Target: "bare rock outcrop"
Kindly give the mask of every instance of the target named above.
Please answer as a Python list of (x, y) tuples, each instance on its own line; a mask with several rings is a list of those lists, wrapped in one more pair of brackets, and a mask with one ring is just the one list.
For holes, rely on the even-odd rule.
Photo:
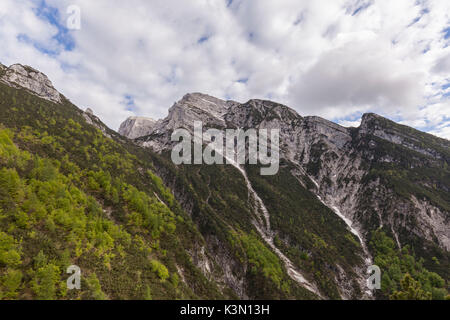
[(145, 136), (149, 134), (153, 131), (156, 121), (151, 118), (145, 117), (130, 117), (121, 124), (118, 132), (122, 135), (130, 139), (134, 139), (140, 137)]
[(31, 67), (18, 64), (14, 64), (7, 68), (1, 65), (0, 70), (1, 74), (0, 81), (1, 81), (15, 88), (24, 88), (36, 95), (42, 98), (58, 103), (62, 103), (62, 95), (53, 87), (52, 83), (45, 74)]

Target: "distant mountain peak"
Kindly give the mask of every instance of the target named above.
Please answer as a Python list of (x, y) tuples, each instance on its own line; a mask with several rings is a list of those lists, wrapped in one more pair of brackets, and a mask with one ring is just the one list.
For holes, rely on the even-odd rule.
[(181, 100), (175, 103), (171, 110), (179, 108), (188, 109), (192, 109), (194, 108), (208, 114), (213, 117), (217, 118), (221, 118), (235, 102), (231, 101), (226, 101), (206, 94), (195, 92), (197, 93), (189, 93), (183, 96)]
[(126, 119), (121, 125), (119, 129), (120, 134), (129, 138), (133, 139), (150, 134), (157, 121), (153, 119), (148, 117), (143, 117), (133, 116)]
[[(135, 140), (128, 140), (108, 129), (89, 107), (83, 112), (65, 99), (56, 106), (30, 89), (3, 79), (9, 71), (31, 86), (39, 71), (26, 66), (16, 65), (8, 68), (0, 64), (0, 132), (7, 130), (0, 142), (0, 159), (8, 166), (1, 173), (6, 192), (0, 192), (0, 209), (13, 218), (19, 209), (25, 213), (23, 220), (10, 219), (3, 231), (14, 240), (12, 247), (25, 262), (13, 267), (21, 274), (38, 273), (39, 266), (28, 263), (36, 253), (36, 243), (47, 238), (49, 243), (39, 255), (50, 254), (55, 264), (66, 261), (66, 254), (98, 278), (107, 298), (140, 298), (151, 287), (154, 298), (275, 299), (326, 299), (387, 298), (399, 288), (402, 277), (399, 271), (403, 265), (417, 270), (415, 277), (424, 290), (439, 292), (439, 297), (447, 294), (450, 243), (449, 220), (450, 142), (399, 124), (373, 113), (363, 114), (360, 128), (346, 128), (317, 116), (302, 117), (293, 109), (273, 101), (253, 99), (245, 103), (223, 100), (199, 93), (189, 93), (173, 105), (166, 118), (156, 121), (151, 118), (135, 116), (128, 118), (121, 126), (119, 133)], [(176, 142), (170, 138), (176, 128), (192, 129), (194, 121), (201, 121), (204, 129), (279, 129), (279, 173), (272, 177), (258, 176), (258, 165), (177, 165), (171, 162), (170, 153)], [(110, 237), (105, 254), (122, 254), (119, 245), (124, 248), (126, 263), (119, 259), (105, 260), (93, 253), (91, 240), (85, 237), (96, 227), (83, 224), (93, 218), (104, 226), (95, 237)], [(118, 277), (133, 277), (148, 269), (149, 257), (141, 248), (151, 250), (151, 262), (167, 273), (171, 280), (165, 282), (157, 272), (141, 279), (141, 291), (129, 285), (122, 290), (108, 284)], [(373, 294), (367, 292), (367, 266), (379, 261), (396, 262), (391, 266), (379, 265), (391, 281)], [(35, 278), (22, 282), (17, 297), (40, 298), (33, 286)], [(72, 233), (73, 223), (83, 226), (68, 247), (64, 235)], [(91, 290), (69, 293), (66, 298), (91, 298)], [(39, 212), (27, 218), (27, 213), (35, 203)], [(64, 204), (64, 210), (47, 211), (56, 204)], [(82, 258), (77, 259), (77, 243), (82, 243)], [(16, 185), (25, 190), (18, 198)], [(28, 235), (27, 228), (37, 231), (32, 236)], [(51, 225), (47, 223), (54, 215), (57, 219)], [(140, 241), (127, 241), (133, 236)], [(0, 282), (0, 291), (6, 287)]]
[(386, 120), (390, 121), (390, 120), (382, 116), (375, 113), (370, 112), (368, 113), (364, 113), (361, 118), (361, 125), (366, 125), (374, 121), (380, 121)]
[(8, 67), (1, 65), (0, 70), (0, 80), (10, 86), (17, 88), (24, 88), (36, 95), (42, 98), (58, 103), (62, 102), (61, 94), (54, 88), (52, 83), (45, 74), (29, 66), (18, 64), (14, 64)]
[(448, 158), (450, 145), (449, 141), (418, 130), (402, 124), (397, 123), (389, 119), (374, 113), (367, 113), (362, 116), (361, 126), (358, 129), (360, 135), (370, 135), (379, 138), (415, 151), (424, 155), (430, 156), (437, 159)]

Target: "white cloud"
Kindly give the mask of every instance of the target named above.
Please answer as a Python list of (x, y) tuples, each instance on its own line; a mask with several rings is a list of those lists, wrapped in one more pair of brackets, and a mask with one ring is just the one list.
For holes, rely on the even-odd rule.
[[(301, 0), (234, 0), (228, 9), (226, 0), (194, 0), (189, 2), (172, 0), (135, 0), (131, 2), (103, 0), (46, 0), (47, 5), (59, 8), (62, 25), (66, 17), (66, 8), (73, 3), (81, 7), (82, 30), (70, 32), (76, 44), (73, 51), (62, 51), (63, 45), (54, 39), (59, 29), (43, 18), (36, 17), (34, 9), (39, 5), (34, 1), (2, 0), (0, 4), (0, 61), (7, 65), (18, 62), (34, 66), (50, 76), (56, 87), (80, 107), (90, 107), (113, 129), (129, 115), (136, 114), (157, 118), (165, 116), (169, 107), (187, 92), (199, 91), (220, 97), (243, 101), (253, 98), (269, 98), (289, 105), (304, 115), (320, 115), (344, 124), (352, 123), (353, 116), (369, 110), (445, 136), (450, 115), (448, 94), (441, 87), (450, 82), (449, 73), (450, 39), (444, 39), (443, 30), (450, 25), (450, 3), (446, 0), (421, 1)], [(48, 56), (28, 42), (19, 41), (18, 36), (24, 34), (40, 46), (59, 53)], [(125, 103), (125, 96), (132, 96), (135, 104), (132, 109)]]
[(350, 121), (346, 120), (342, 120), (337, 123), (341, 125), (341, 126), (348, 127), (359, 127), (359, 126), (361, 123), (361, 118), (360, 120)]
[(402, 108), (414, 108), (423, 103), (424, 89), (424, 74), (415, 70), (413, 64), (396, 60), (389, 56), (382, 48), (375, 46), (368, 40), (367, 42), (349, 43), (342, 47), (327, 52), (320, 57), (316, 64), (293, 81), (290, 91), (292, 104), (297, 104), (300, 109), (309, 112), (317, 112), (332, 118), (353, 114), (355, 107), (363, 111), (374, 109), (386, 114), (394, 114)]
[(440, 74), (445, 74), (449, 75), (450, 73), (450, 53), (444, 56), (443, 56), (437, 60), (433, 67), (431, 71)]

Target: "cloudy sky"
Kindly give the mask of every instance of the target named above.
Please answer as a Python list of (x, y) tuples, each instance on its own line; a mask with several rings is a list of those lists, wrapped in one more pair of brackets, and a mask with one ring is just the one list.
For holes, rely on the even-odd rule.
[[(17, 63), (28, 64), (47, 74), (57, 89), (82, 108), (89, 107), (107, 124), (115, 130), (127, 116), (139, 115), (157, 118), (165, 117), (170, 106), (188, 92), (202, 92), (221, 98), (244, 102), (252, 98), (270, 99), (290, 106), (303, 115), (318, 115), (344, 125), (357, 125), (363, 112), (375, 112), (394, 120), (443, 137), (450, 138), (450, 0), (228, 0), (33, 0), (0, 0), (0, 62), (6, 65)], [(68, 29), (67, 21), (74, 22), (73, 12), (67, 9), (74, 5), (79, 7), (81, 15), (81, 28), (77, 30)]]

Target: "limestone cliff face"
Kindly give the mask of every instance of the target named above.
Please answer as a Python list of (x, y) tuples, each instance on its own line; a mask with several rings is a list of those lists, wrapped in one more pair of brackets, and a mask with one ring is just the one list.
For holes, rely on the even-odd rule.
[[(201, 121), (205, 130), (209, 128), (280, 129), (280, 157), (290, 168), (290, 173), (305, 187), (347, 224), (348, 230), (358, 237), (362, 248), (359, 253), (365, 264), (355, 265), (351, 271), (336, 264), (336, 278), (342, 298), (354, 297), (355, 293), (348, 285), (350, 279), (358, 281), (361, 292), (365, 291), (365, 268), (373, 263), (369, 243), (372, 232), (382, 227), (392, 234), (399, 248), (411, 243), (418, 243), (424, 257), (427, 251), (443, 250), (448, 252), (450, 248), (450, 215), (446, 198), (450, 187), (447, 180), (439, 178), (439, 171), (442, 178), (448, 168), (450, 144), (448, 140), (438, 138), (395, 123), (375, 114), (364, 114), (359, 128), (346, 128), (319, 117), (303, 117), (288, 107), (274, 102), (262, 100), (252, 100), (242, 104), (232, 101), (225, 101), (201, 94), (187, 94), (169, 110), (169, 115), (147, 130), (150, 134), (135, 140), (139, 145), (152, 148), (158, 152), (171, 150), (173, 143), (170, 138), (174, 129), (183, 128), (193, 131), (193, 121)], [(226, 283), (245, 295), (245, 289), (238, 286), (236, 278), (227, 276), (219, 281)], [(226, 252), (216, 258), (216, 263), (226, 256)], [(286, 236), (273, 229), (282, 240)]]
[(156, 123), (156, 121), (151, 118), (145, 117), (130, 117), (122, 123), (120, 127), (118, 132), (122, 135), (127, 137), (130, 139), (134, 139), (140, 137), (145, 136), (151, 133)]
[[(400, 145), (411, 150), (436, 159), (441, 159), (445, 156), (431, 146), (425, 145), (423, 139), (421, 139), (424, 133), (419, 133), (418, 131), (408, 127), (399, 125), (393, 126), (386, 125), (386, 122), (390, 122), (388, 120), (378, 115), (372, 113), (368, 113), (363, 115), (361, 124), (358, 131), (360, 135), (372, 135), (395, 144)], [(445, 143), (444, 139), (440, 139), (442, 145), (448, 147), (448, 143)]]
[(61, 95), (53, 86), (51, 82), (45, 74), (28, 66), (24, 66), (19, 64), (15, 64), (7, 68), (4, 66), (0, 66), (0, 81), (17, 88), (24, 88), (36, 95), (42, 98), (58, 103), (62, 101)]
[[(359, 232), (363, 241), (374, 227), (387, 226), (392, 230), (400, 246), (407, 244), (407, 237), (399, 235), (412, 232), (417, 236), (435, 243), (449, 251), (449, 212), (431, 203), (425, 199), (403, 198), (396, 195), (392, 187), (378, 180), (368, 182), (367, 177), (374, 166), (387, 163), (400, 163), (399, 154), (378, 152), (378, 145), (384, 142), (425, 157), (412, 166), (428, 161), (447, 160), (445, 151), (450, 149), (448, 140), (436, 138), (408, 127), (395, 124), (377, 114), (364, 114), (360, 128), (346, 128), (319, 117), (302, 117), (296, 111), (275, 102), (260, 100), (252, 100), (243, 104), (232, 101), (225, 101), (203, 94), (195, 93), (186, 95), (169, 110), (169, 115), (150, 128), (150, 136), (136, 140), (142, 145), (160, 151), (171, 148), (170, 135), (173, 129), (182, 128), (192, 130), (194, 121), (202, 121), (205, 128), (276, 128), (280, 129), (280, 156), (294, 165), (293, 175), (306, 176), (314, 182), (313, 190), (327, 206), (337, 210), (350, 221), (351, 226)], [(372, 199), (371, 207), (367, 208), (366, 199)], [(433, 144), (426, 144), (427, 139), (433, 139)], [(443, 184), (441, 187), (448, 190), (448, 185)]]
[(176, 103), (170, 108), (168, 117), (163, 121), (159, 127), (161, 129), (167, 129), (188, 128), (192, 127), (194, 121), (202, 121), (205, 126), (210, 127), (224, 127), (225, 125), (224, 116), (228, 111), (231, 106), (235, 104), (234, 102), (221, 100), (211, 96), (199, 93), (194, 93), (190, 94), (186, 94), (180, 101)]
[[(364, 114), (359, 128), (346, 128), (319, 117), (303, 117), (289, 107), (270, 101), (254, 99), (244, 103), (222, 100), (199, 92), (186, 95), (172, 106), (167, 117), (157, 121), (150, 118), (130, 117), (120, 127), (118, 134), (106, 127), (91, 109), (77, 111), (87, 123), (100, 130), (105, 136), (139, 151), (138, 155), (152, 157), (152, 167), (195, 223), (204, 240), (194, 243), (188, 253), (192, 261), (204, 275), (222, 290), (240, 298), (263, 298), (267, 288), (260, 288), (262, 278), (255, 278), (253, 262), (242, 249), (244, 243), (239, 233), (252, 235), (263, 247), (275, 255), (271, 260), (279, 260), (283, 283), (297, 291), (291, 297), (349, 298), (373, 298), (372, 294), (366, 291), (366, 268), (373, 262), (370, 244), (372, 232), (381, 228), (394, 238), (399, 249), (411, 243), (419, 257), (446, 259), (450, 246), (450, 186), (449, 182), (450, 142), (395, 123), (375, 114)], [(175, 143), (170, 140), (173, 130), (181, 128), (193, 131), (194, 121), (201, 121), (205, 130), (211, 128), (280, 129), (280, 174), (269, 180), (258, 176), (252, 166), (174, 166), (164, 152), (169, 152)], [(0, 64), (0, 82), (26, 91), (65, 107), (66, 99), (56, 91), (45, 75), (29, 67), (18, 65), (7, 67)], [(184, 281), (184, 269), (177, 264), (176, 268)], [(139, 146), (150, 148), (162, 155), (142, 150)], [(137, 166), (136, 171), (144, 176), (144, 172)], [(285, 206), (272, 205), (285, 201)]]
[(186, 94), (179, 102), (178, 100), (169, 110), (169, 115), (164, 119), (157, 121), (150, 118), (140, 117), (131, 117), (122, 123), (119, 130), (119, 133), (131, 139), (142, 137), (153, 133), (158, 134), (179, 128), (192, 129), (195, 121), (202, 121), (205, 127), (213, 127), (224, 128), (226, 124), (224, 118), (230, 108), (235, 105), (240, 105), (236, 102), (230, 101), (224, 101), (208, 95), (199, 93)]
[(230, 108), (240, 103), (232, 101), (224, 101), (208, 95), (199, 93), (191, 93), (184, 96), (181, 100), (177, 102), (169, 109), (169, 113), (167, 117), (158, 121), (154, 126), (148, 127), (148, 138), (140, 139), (142, 146), (152, 148), (158, 152), (169, 148), (172, 144), (170, 138), (171, 133), (176, 129), (182, 128), (193, 131), (194, 121), (201, 121), (205, 128), (226, 128), (225, 116)]

